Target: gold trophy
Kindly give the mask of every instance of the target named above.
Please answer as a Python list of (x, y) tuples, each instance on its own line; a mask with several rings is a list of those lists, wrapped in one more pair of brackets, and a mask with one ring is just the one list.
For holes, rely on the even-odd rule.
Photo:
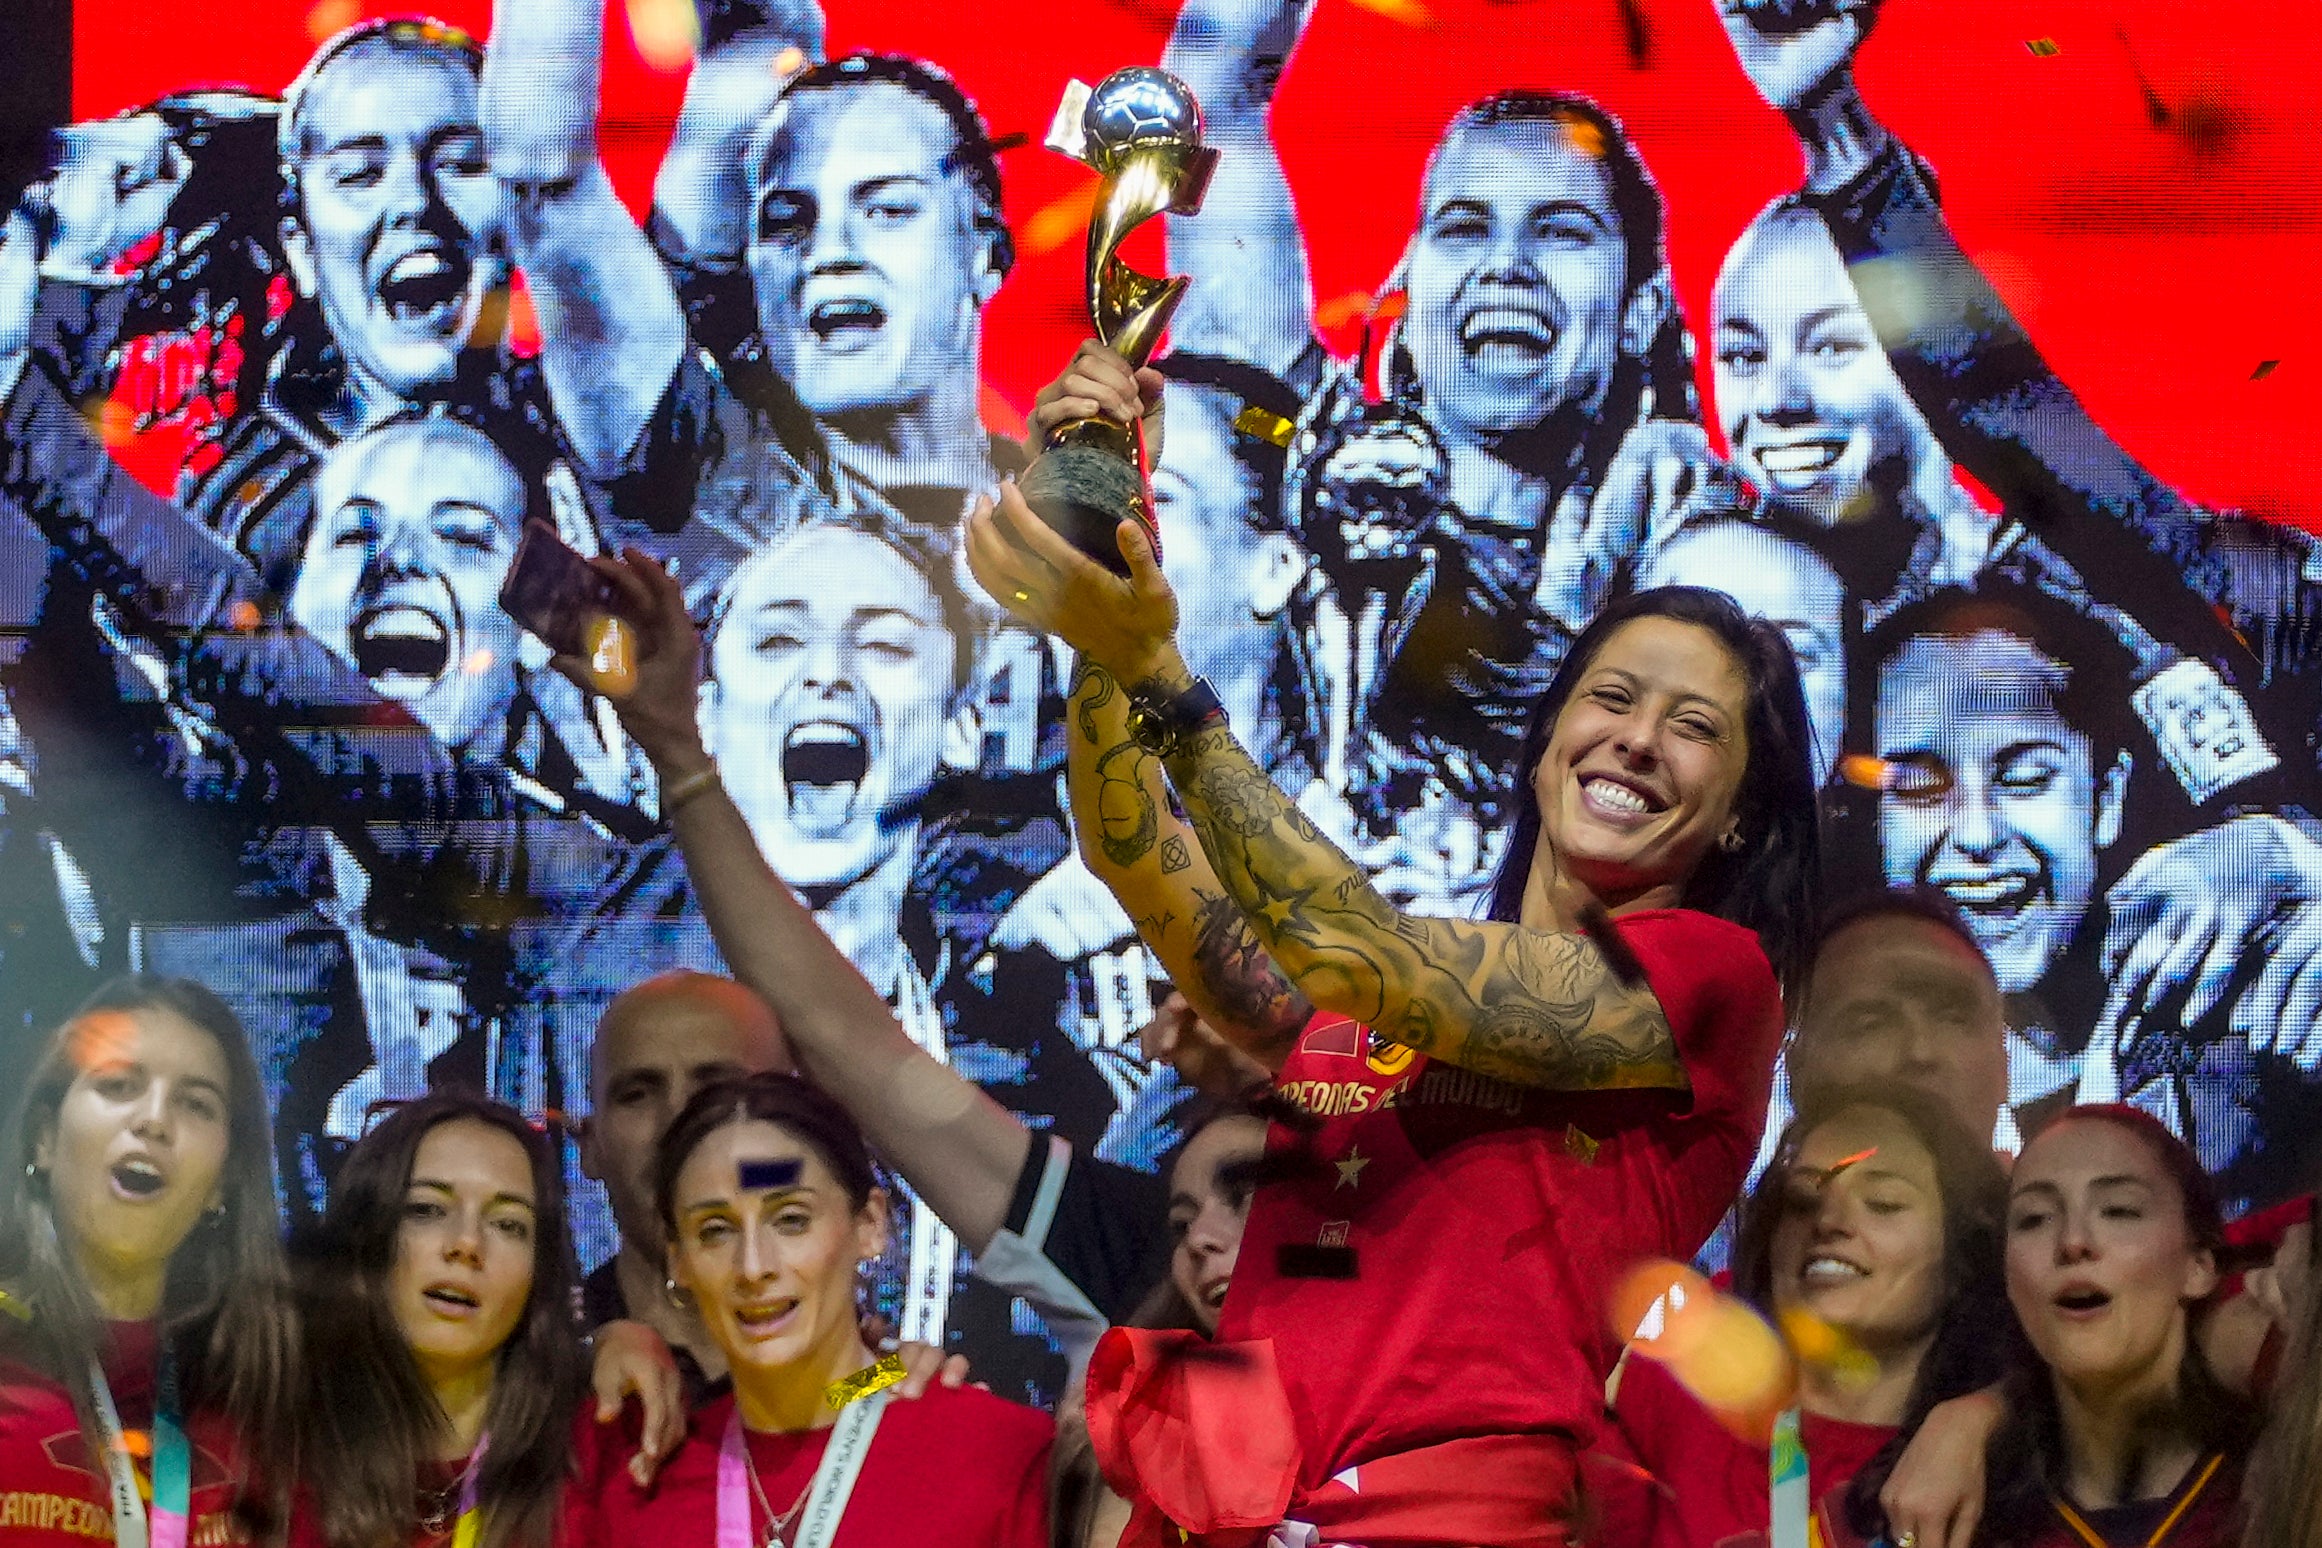
[[(1185, 290), (1187, 279), (1147, 277), (1121, 262), (1117, 249), (1135, 227), (1164, 210), (1184, 215), (1198, 212), (1217, 156), (1201, 144), (1202, 114), (1185, 83), (1154, 67), (1135, 67), (1115, 72), (1093, 89), (1075, 80), (1068, 87), (1046, 143), (1092, 167), (1103, 179), (1089, 231), (1085, 269), (1087, 302), (1096, 334), (1137, 368), (1147, 364)], [(1072, 544), (1117, 573), (1127, 574), (1115, 536), (1120, 519), (1134, 516), (1159, 540), (1150, 500), (1143, 429), (1096, 416), (1056, 425), (1019, 483), (1031, 508)]]

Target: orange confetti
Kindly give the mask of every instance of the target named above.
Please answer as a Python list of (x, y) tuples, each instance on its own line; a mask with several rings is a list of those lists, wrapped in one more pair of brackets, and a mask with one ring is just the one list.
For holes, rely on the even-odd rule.
[(1022, 245), (1025, 253), (1037, 255), (1055, 251), (1075, 240), (1093, 217), (1101, 185), (1093, 178), (1084, 185), (1036, 212), (1025, 224)]
[(129, 1012), (118, 1010), (100, 1010), (78, 1018), (73, 1024), (67, 1043), (67, 1055), (78, 1069), (87, 1071), (128, 1062), (134, 1055), (138, 1028)]
[(262, 622), (261, 611), (255, 602), (246, 598), (236, 602), (230, 610), (229, 621), (232, 627), (240, 631), (247, 632), (256, 630)]
[(1831, 1165), (1825, 1174), (1825, 1181), (1833, 1180), (1851, 1168), (1875, 1157), (1878, 1153), (1878, 1148), (1874, 1146), (1842, 1158)]
[(640, 57), (653, 69), (671, 74), (689, 67), (701, 44), (698, 16), (691, 0), (628, 0), (627, 11), (632, 39)]
[(359, 0), (318, 0), (306, 17), (306, 27), (311, 40), (319, 44), (356, 23), (360, 16)]
[(1419, 28), (1431, 28), (1435, 25), (1432, 13), (1418, 0), (1352, 0), (1355, 5), (1388, 19)]
[(790, 45), (781, 50), (770, 63), (774, 74), (785, 79), (800, 72), (808, 62), (804, 53), (797, 45)]
[(490, 648), (479, 646), (466, 657), (462, 664), (462, 670), (466, 675), (479, 676), (489, 671), (496, 661), (496, 656)]
[(1575, 151), (1592, 160), (1603, 160), (1606, 153), (1606, 140), (1603, 130), (1596, 124), (1578, 116), (1563, 116), (1558, 121), (1569, 143)]
[(1848, 783), (1867, 790), (1881, 791), (1889, 787), (1893, 767), (1885, 760), (1868, 754), (1850, 754), (1840, 759), (1839, 772)]
[(135, 1458), (144, 1459), (151, 1457), (153, 1448), (150, 1434), (142, 1430), (127, 1430), (120, 1435), (120, 1448)]

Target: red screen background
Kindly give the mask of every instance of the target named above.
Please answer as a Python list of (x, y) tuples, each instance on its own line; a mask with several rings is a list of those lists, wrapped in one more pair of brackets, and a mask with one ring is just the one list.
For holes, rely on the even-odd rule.
[[(2164, 0), (1890, 0), (1859, 71), (1873, 108), (1941, 171), (1952, 223), (2068, 381), (2131, 452), (2197, 499), (2322, 529), (2322, 467), (2313, 438), (2322, 390), (2322, 144), (2313, 116), (2322, 9), (2308, 0), (2268, 0), (2227, 8)], [(1496, 87), (1525, 84), (1588, 92), (1625, 120), (1666, 193), (1678, 293), (1699, 334), (1723, 251), (1759, 206), (1796, 183), (1798, 157), (1788, 129), (1756, 99), (1730, 56), (1711, 0), (1636, 0), (1652, 36), (1648, 64), (1632, 61), (1617, 0), (1323, 0), (1277, 102), (1275, 129), (1306, 226), (1325, 336), (1349, 346), (1361, 300), (1388, 273), (1413, 222), (1423, 157), (1456, 107)], [(829, 6), (829, 52), (869, 47), (915, 54), (946, 66), (981, 104), (996, 134), (1032, 137), (1005, 158), (1008, 211), (1024, 256), (988, 314), (985, 362), (995, 428), (1009, 424), (1087, 329), (1080, 307), (1081, 230), (1074, 199), (1090, 174), (1038, 145), (1065, 81), (1157, 59), (1175, 8), (1169, 0), (853, 1)], [(74, 113), (99, 117), (188, 86), (231, 84), (279, 91), (319, 36), (360, 16), (411, 13), (413, 6), (284, 0), (168, 6), (82, 0), (76, 11)], [(601, 138), (623, 196), (641, 210), (682, 94), (683, 76), (646, 65), (614, 0)], [(489, 0), (441, 0), (435, 14), (479, 33), (489, 30)], [(2170, 120), (2156, 128), (2137, 78), (2140, 68)], [(2060, 51), (2042, 58), (2025, 44), (2050, 38)]]

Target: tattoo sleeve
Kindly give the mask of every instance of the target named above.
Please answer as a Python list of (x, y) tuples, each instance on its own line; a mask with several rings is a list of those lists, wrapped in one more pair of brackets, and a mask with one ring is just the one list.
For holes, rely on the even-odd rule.
[(1273, 962), (1249, 922), (1210, 869), (1199, 842), (1172, 807), (1159, 761), (1134, 743), (1127, 726), (1128, 699), (1108, 673), (1083, 661), (1074, 681), (1067, 781), (1084, 859), (1117, 897), (1187, 1000), (1218, 1032), (1253, 1056), (1277, 1065), (1314, 1012), (1310, 1001)]
[[(1516, 925), (1407, 916), (1387, 904), (1363, 873), (1256, 766), (1228, 730), (1220, 726), (1189, 739), (1170, 759), (1168, 771), (1219, 883), (1271, 960), (1318, 1006), (1359, 1019), (1388, 1038), (1453, 1064), (1520, 1085), (1565, 1090), (1688, 1086), (1668, 1020), (1648, 988), (1621, 985), (1596, 947), (1582, 937), (1540, 932)], [(1153, 683), (1136, 691), (1162, 693), (1183, 685)]]

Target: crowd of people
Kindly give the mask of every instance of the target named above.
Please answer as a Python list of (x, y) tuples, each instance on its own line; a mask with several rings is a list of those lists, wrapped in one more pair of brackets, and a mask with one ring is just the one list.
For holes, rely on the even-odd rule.
[[(0, 1009), (25, 1036), (0, 1130), (0, 1542), (385, 1548), (938, 1543), (1177, 1548), (2305, 1543), (2322, 1511), (2322, 1306), (2312, 1201), (2322, 1156), (2322, 833), (2313, 804), (2322, 559), (2308, 535), (2195, 509), (2103, 434), (1949, 232), (1930, 168), (1880, 124), (1852, 75), (1873, 9), (1719, 0), (1735, 60), (1796, 134), (1806, 173), (1734, 241), (1710, 302), (1712, 448), (1653, 175), (1615, 115), (1580, 95), (1506, 90), (1459, 110), (1427, 159), (1416, 225), (1348, 360), (1328, 352), (1271, 111), (1318, 11), (1308, 0), (1185, 0), (1162, 61), (1200, 97), (1220, 162), (1202, 214), (1170, 217), (1170, 264), (1194, 278), (1154, 367), (1087, 343), (1038, 397), (1023, 446), (985, 428), (983, 314), (1015, 262), (994, 136), (942, 69), (886, 53), (826, 57), (818, 6), (714, 5), (647, 218), (620, 200), (598, 150), (604, 7), (595, 0), (499, 0), (489, 46), (432, 19), (366, 21), (327, 39), (282, 94), (195, 92), (61, 136), (56, 165), (0, 230), (0, 537), (35, 603), (0, 682)], [(1117, 569), (1065, 544), (1013, 486), (1050, 428), (1089, 415), (1142, 425), (1160, 533), (1124, 522)], [(543, 528), (589, 558), (634, 647), (619, 677), (528, 635), (497, 601), (520, 540)], [(184, 441), (158, 494), (90, 406), (112, 396)], [(536, 351), (509, 327), (512, 274), (539, 324)]]

